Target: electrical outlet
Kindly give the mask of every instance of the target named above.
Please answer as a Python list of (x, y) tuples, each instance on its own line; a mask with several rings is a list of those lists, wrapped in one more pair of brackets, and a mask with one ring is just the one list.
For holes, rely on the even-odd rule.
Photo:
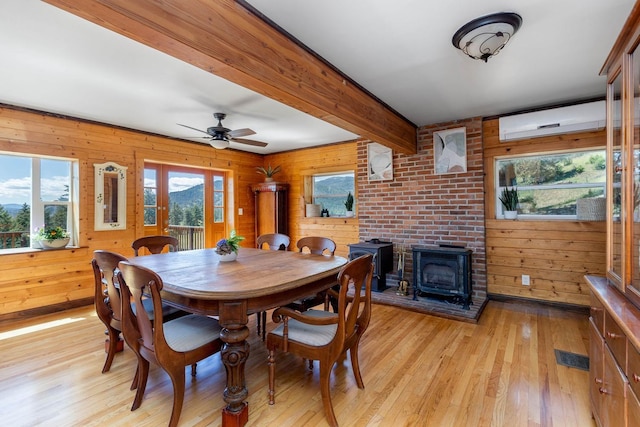
[(238, 215), (243, 215), (243, 208), (238, 208)]
[(525, 275), (523, 274), (521, 278), (522, 284), (524, 286), (530, 286), (530, 277), (529, 275)]

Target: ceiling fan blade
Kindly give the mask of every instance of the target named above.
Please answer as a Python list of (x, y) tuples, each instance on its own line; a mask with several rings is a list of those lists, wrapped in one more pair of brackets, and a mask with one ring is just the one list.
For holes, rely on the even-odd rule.
[(256, 132), (248, 128), (244, 128), (242, 129), (238, 129), (228, 132), (228, 136), (232, 138), (234, 138), (252, 135), (256, 134)]
[(248, 145), (259, 147), (265, 147), (269, 144), (264, 142), (254, 140), (246, 139), (231, 138), (231, 141)]
[(209, 135), (208, 132), (202, 130), (189, 126), (182, 124), (177, 123), (177, 125), (190, 129), (207, 134), (208, 135)]

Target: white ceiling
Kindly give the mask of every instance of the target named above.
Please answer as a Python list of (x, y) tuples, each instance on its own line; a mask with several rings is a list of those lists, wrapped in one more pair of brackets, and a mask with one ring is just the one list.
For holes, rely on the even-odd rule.
[[(597, 75), (635, 1), (627, 0), (460, 0), (453, 2), (426, 0), (324, 0), (320, 2), (293, 0), (249, 0), (250, 4), (384, 102), (418, 126), (478, 116), (492, 116), (520, 110), (604, 96), (605, 80)], [(181, 123), (203, 130), (216, 124), (212, 113), (219, 111), (229, 114), (223, 125), (232, 129), (249, 127), (257, 133), (249, 138), (270, 143), (266, 149), (231, 143), (233, 148), (264, 154), (353, 139), (358, 136), (257, 94), (37, 0), (2, 0), (0, 19), (0, 102), (206, 143), (202, 136), (177, 125)], [(520, 30), (500, 54), (486, 63), (469, 59), (451, 45), (451, 37), (460, 26), (480, 16), (500, 11), (518, 12), (524, 20)]]

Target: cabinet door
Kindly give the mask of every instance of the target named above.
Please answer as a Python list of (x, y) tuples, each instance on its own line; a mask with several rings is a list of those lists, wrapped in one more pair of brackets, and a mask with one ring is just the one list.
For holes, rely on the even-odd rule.
[(627, 406), (628, 426), (630, 427), (636, 425), (640, 422), (640, 403), (637, 397), (630, 388), (627, 391)]
[(590, 349), (589, 356), (590, 360), (589, 367), (589, 372), (591, 407), (593, 417), (598, 421), (598, 425), (602, 425), (601, 420), (601, 414), (602, 398), (601, 389), (603, 385), (604, 361), (603, 357), (604, 347), (604, 341), (591, 318), (589, 324)]
[(608, 85), (607, 92), (607, 130), (608, 134), (607, 155), (608, 172), (607, 189), (609, 209), (607, 218), (609, 223), (608, 244), (610, 249), (607, 266), (609, 278), (622, 290), (624, 290), (623, 263), (624, 252), (623, 247), (623, 210), (622, 206), (624, 157), (622, 153), (622, 73), (619, 69)]
[(604, 382), (601, 391), (603, 398), (601, 402), (601, 415), (602, 425), (614, 427), (621, 426), (625, 426), (627, 418), (626, 413), (627, 406), (625, 400), (625, 392), (628, 385), (626, 378), (617, 365), (613, 356), (609, 349), (605, 345), (604, 356)]

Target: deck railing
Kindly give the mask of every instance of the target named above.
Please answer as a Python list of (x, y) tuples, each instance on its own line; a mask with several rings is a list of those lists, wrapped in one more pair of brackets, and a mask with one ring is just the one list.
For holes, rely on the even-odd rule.
[(30, 240), (28, 231), (12, 231), (10, 232), (0, 232), (0, 249), (21, 248), (30, 246)]
[(175, 226), (171, 225), (169, 228), (169, 234), (172, 236), (177, 238), (179, 242), (179, 251), (197, 249), (203, 249), (205, 246), (205, 242), (204, 227), (186, 226)]

